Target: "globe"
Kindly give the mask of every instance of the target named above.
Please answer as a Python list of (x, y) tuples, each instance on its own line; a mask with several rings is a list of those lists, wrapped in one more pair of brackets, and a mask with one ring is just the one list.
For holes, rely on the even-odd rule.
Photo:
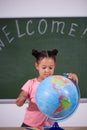
[(72, 81), (66, 77), (65, 76), (57, 75), (52, 75), (54, 76), (50, 76), (43, 80), (39, 85), (36, 91), (36, 103), (40, 111), (46, 115), (51, 119), (56, 121), (60, 121), (69, 117), (74, 113), (79, 104), (80, 100), (80, 91), (78, 86)]

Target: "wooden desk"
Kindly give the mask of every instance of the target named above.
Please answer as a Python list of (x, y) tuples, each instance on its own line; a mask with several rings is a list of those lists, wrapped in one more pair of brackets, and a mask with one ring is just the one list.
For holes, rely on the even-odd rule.
[[(61, 127), (65, 130), (87, 130), (87, 127)], [(4, 127), (0, 127), (0, 130), (27, 130), (29, 129), (24, 128), (14, 127), (16, 128), (12, 127), (6, 127), (8, 128)]]

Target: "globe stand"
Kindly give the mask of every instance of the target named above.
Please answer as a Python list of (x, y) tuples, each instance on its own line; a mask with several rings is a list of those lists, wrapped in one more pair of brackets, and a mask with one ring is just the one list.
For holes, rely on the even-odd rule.
[(65, 130), (63, 128), (59, 127), (58, 123), (56, 122), (54, 122), (53, 126), (47, 130)]

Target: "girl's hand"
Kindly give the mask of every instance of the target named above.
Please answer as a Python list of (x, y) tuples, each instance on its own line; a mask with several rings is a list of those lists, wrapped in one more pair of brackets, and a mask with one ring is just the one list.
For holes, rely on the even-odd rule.
[(78, 84), (78, 76), (74, 73), (67, 73), (69, 79), (70, 79), (74, 81)]

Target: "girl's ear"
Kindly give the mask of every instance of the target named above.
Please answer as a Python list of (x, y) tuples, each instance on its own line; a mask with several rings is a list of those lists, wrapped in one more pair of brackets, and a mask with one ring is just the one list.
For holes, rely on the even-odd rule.
[(35, 67), (37, 71), (38, 69), (38, 65), (35, 61)]

